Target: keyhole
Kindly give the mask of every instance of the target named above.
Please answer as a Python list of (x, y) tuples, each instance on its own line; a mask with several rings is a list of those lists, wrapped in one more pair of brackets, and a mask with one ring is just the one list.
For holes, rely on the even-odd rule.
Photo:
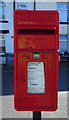
[(25, 83), (25, 78), (23, 80)]

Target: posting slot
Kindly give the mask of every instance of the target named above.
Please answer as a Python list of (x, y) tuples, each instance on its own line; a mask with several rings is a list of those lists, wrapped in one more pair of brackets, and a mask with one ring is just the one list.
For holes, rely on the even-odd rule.
[[(18, 46), (17, 44), (18, 48), (18, 49), (22, 49), (30, 51), (31, 49), (34, 53), (34, 48), (36, 52), (37, 49), (38, 51), (44, 49), (42, 50), (50, 49), (54, 49), (54, 47), (57, 48), (55, 46), (56, 42), (55, 37), (56, 39), (56, 29), (54, 28), (52, 29), (18, 29)], [(49, 49), (50, 43), (51, 45), (51, 46)], [(54, 45), (53, 43), (54, 41)], [(50, 42), (51, 40), (51, 43)]]

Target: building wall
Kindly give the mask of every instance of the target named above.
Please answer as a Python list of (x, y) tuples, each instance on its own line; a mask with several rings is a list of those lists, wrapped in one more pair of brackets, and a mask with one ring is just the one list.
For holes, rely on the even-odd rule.
[[(6, 2), (5, 13), (5, 17), (8, 22), (7, 30), (8, 29), (9, 30), (9, 34), (6, 35), (6, 53), (10, 53), (9, 52), (13, 53), (14, 51), (14, 46), (13, 42), (14, 44), (12, 36), (14, 36), (13, 27), (13, 0), (10, 1), (12, 2)], [(7, 1), (8, 1), (9, 0), (7, 0)]]
[[(67, 28), (68, 36), (68, 54), (69, 52), (69, 23)], [(68, 23), (69, 21), (69, 10), (68, 12)], [(68, 10), (69, 8), (69, 3), (68, 5)]]
[(44, 2), (36, 0), (36, 10), (56, 10), (57, 6), (56, 2), (45, 2), (44, 0)]
[(68, 54), (69, 52), (69, 34), (68, 36)]
[(59, 24), (59, 34), (62, 35), (60, 34), (66, 35), (68, 31), (67, 30), (67, 24)]
[[(11, 2), (7, 0), (6, 1), (2, 0), (5, 2), (4, 9), (5, 7), (5, 18), (3, 19), (4, 18), (1, 19), (0, 17), (0, 30), (3, 30), (4, 32), (5, 33), (0, 33), (0, 34), (4, 34), (5, 38), (4, 36), (5, 42), (5, 51), (2, 53), (3, 57), (0, 56), (0, 63), (4, 63), (2, 64), (6, 63), (6, 53), (9, 54), (10, 53), (14, 53), (14, 47), (13, 42), (14, 44), (13, 39), (14, 34), (13, 29), (13, 0), (11, 0)], [(7, 29), (8, 32), (6, 32)], [(2, 46), (3, 46), (3, 45), (2, 44)], [(0, 54), (1, 54), (1, 53), (0, 52)]]
[[(10, 37), (14, 36), (13, 27), (13, 2), (12, 1), (10, 2), (6, 2), (5, 5), (5, 19), (3, 19), (3, 21), (7, 21), (9, 23), (2, 22), (4, 23), (0, 22), (0, 31), (1, 29), (4, 30), (9, 30), (9, 33), (6, 33), (5, 36), (5, 52), (8, 53), (10, 52), (13, 53), (13, 39)], [(9, 43), (9, 47), (8, 45)], [(7, 0), (7, 1), (8, 1), (9, 0)]]

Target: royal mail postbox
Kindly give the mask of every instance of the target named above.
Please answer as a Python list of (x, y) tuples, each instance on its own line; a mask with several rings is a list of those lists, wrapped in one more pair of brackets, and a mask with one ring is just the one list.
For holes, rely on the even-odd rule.
[(59, 15), (57, 11), (24, 11), (20, 10), (19, 12), (18, 10), (14, 12), (14, 101), (15, 109), (19, 111), (54, 111), (57, 109), (58, 103), (58, 64), (59, 46)]

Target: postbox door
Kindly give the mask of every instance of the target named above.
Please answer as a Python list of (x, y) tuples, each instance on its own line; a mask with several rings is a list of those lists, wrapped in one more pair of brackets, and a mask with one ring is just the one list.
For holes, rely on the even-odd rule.
[[(18, 95), (18, 105), (20, 109), (20, 105), (22, 109), (23, 107), (23, 110), (27, 110), (31, 109), (30, 110), (34, 109), (38, 110), (40, 107), (40, 110), (45, 110), (43, 109), (47, 110), (51, 108), (51, 110), (55, 110), (56, 109), (57, 99), (56, 100), (57, 92), (56, 94), (57, 89), (57, 80), (58, 78), (56, 77), (57, 73), (57, 69), (58, 69), (57, 65), (58, 63), (56, 62), (58, 58), (58, 54), (50, 52), (51, 53), (42, 53), (42, 58), (38, 59), (38, 60), (36, 59), (32, 60), (31, 57), (30, 52), (26, 53), (28, 52), (22, 52), (18, 53), (18, 92), (19, 90), (17, 97)], [(37, 93), (37, 92), (29, 94), (28, 91), (28, 78), (27, 63), (29, 62), (41, 62), (45, 63), (44, 66), (44, 74), (45, 78), (44, 80), (45, 84), (44, 88), (45, 86), (45, 92), (43, 93)], [(35, 76), (36, 78), (36, 73)], [(56, 90), (54, 90), (55, 88)], [(55, 95), (54, 93), (55, 91)]]

